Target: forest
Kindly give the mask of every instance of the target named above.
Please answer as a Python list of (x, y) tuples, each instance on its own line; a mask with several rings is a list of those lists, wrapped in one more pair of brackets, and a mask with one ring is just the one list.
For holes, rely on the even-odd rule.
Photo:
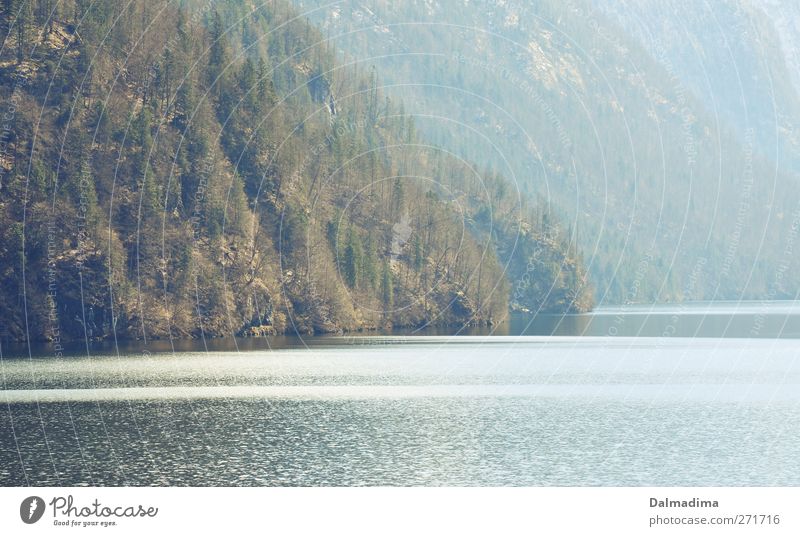
[(0, 337), (4, 340), (130, 339), (272, 335), (282, 333), (323, 333), (437, 325), (489, 325), (504, 321), (510, 310), (537, 312), (581, 312), (592, 308), (593, 295), (574, 230), (560, 221), (558, 211), (523, 194), (516, 185), (487, 164), (475, 163), (426, 140), (401, 101), (382, 92), (379, 70), (345, 62), (317, 29), (285, 2), (209, 2), (4, 0), (0, 9), (0, 118)]
[[(614, 304), (724, 300), (794, 299), (800, 280), (800, 261), (791, 251), (800, 214), (797, 178), (786, 163), (794, 157), (775, 142), (775, 135), (792, 135), (791, 120), (797, 113), (789, 73), (767, 24), (725, 25), (711, 32), (710, 17), (694, 20), (688, 34), (707, 37), (687, 40), (685, 2), (608, 2), (597, 0), (506, 0), (359, 1), (293, 0), (349, 61), (376, 65), (390, 96), (404, 100), (406, 112), (416, 116), (418, 131), (437, 145), (501, 171), (529, 199), (549, 205), (584, 252), (586, 269), (599, 304)], [(643, 30), (639, 41), (597, 5), (611, 5), (637, 28), (646, 14), (656, 35)], [(706, 13), (736, 11), (736, 1), (704, 6)], [(695, 85), (682, 71), (695, 63)], [(751, 41), (763, 57), (750, 58), (747, 46)], [(724, 28), (742, 29), (743, 37), (730, 37)], [(724, 113), (724, 102), (736, 102), (732, 113)], [(709, 77), (716, 82), (707, 98)], [(761, 70), (745, 70), (755, 63)]]

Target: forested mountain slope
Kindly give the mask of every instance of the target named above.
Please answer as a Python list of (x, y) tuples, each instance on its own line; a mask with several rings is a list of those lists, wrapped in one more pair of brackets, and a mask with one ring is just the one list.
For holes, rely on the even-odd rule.
[(582, 311), (591, 306), (591, 293), (574, 242), (551, 210), (528, 203), (507, 179), (426, 142), (402, 106), (383, 96), (376, 71), (340, 64), (320, 33), (285, 4), (229, 1), (183, 5), (166, 2), (14, 1), (4, 3), (0, 17), (0, 98), (4, 123), (0, 156), (0, 319), (4, 339), (142, 338), (320, 332), (399, 326), (490, 323), (502, 320), (511, 306), (540, 311)]
[[(733, 11), (716, 23), (689, 18), (704, 6), (684, 2), (552, 0), (537, 1), (413, 0), (398, 3), (384, 0), (293, 0), (308, 18), (319, 23), (345, 57), (367, 68), (373, 65), (383, 74), (387, 93), (402, 97), (408, 112), (417, 118), (420, 131), (459, 154), (490, 163), (513, 180), (531, 198), (541, 197), (563, 212), (585, 254), (586, 264), (599, 301), (607, 303), (725, 299), (794, 298), (800, 285), (800, 269), (793, 245), (800, 216), (797, 177), (786, 163), (792, 143), (784, 131), (798, 111), (790, 91), (791, 75), (771, 46), (779, 39), (760, 39), (753, 28), (738, 28)], [(738, 82), (718, 37), (727, 32), (732, 51), (743, 49), (741, 34), (764, 47)], [(632, 34), (620, 24), (624, 20), (646, 28), (674, 27), (676, 32)], [(772, 122), (772, 134), (766, 135), (765, 119), (773, 95), (782, 116)], [(693, 80), (712, 84), (705, 93), (685, 76), (698, 62)], [(726, 12), (736, 0), (710, 4)], [(702, 79), (705, 63), (711, 80)], [(760, 11), (751, 20), (765, 22)]]

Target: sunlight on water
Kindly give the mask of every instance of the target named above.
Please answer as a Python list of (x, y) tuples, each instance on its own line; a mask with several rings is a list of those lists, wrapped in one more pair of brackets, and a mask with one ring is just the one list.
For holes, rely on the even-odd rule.
[(0, 485), (585, 485), (800, 485), (800, 342), (789, 339), (644, 337), (438, 336), (399, 336), (320, 337), (306, 346), (269, 351), (160, 353), (2, 359), (0, 400), (8, 410), (0, 412)]

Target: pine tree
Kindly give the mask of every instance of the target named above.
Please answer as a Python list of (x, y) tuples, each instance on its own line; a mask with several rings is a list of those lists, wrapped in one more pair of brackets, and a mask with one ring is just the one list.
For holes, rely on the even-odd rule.
[(355, 231), (351, 228), (348, 233), (348, 237), (344, 253), (343, 271), (346, 283), (351, 288), (355, 289), (359, 285), (361, 278), (361, 273), (363, 258), (363, 252), (359, 237)]
[(31, 14), (31, 2), (28, 0), (20, 0), (20, 2), (15, 4), (13, 7), (16, 11), (16, 21), (15, 21), (17, 37), (17, 62), (20, 63), (24, 60), (25, 54), (28, 44), (27, 40), (28, 34), (28, 26), (30, 22)]
[(394, 182), (392, 192), (392, 206), (393, 218), (395, 219), (399, 218), (404, 207), (405, 197), (405, 190), (401, 180), (398, 176)]
[(260, 115), (269, 110), (274, 106), (275, 96), (272, 80), (269, 74), (268, 69), (263, 57), (259, 56), (257, 73), (258, 95), (258, 108), (257, 113)]
[(388, 260), (384, 260), (381, 281), (381, 296), (383, 305), (386, 310), (391, 309), (393, 306), (394, 293), (393, 282), (393, 277), (390, 264)]
[(363, 276), (365, 287), (371, 290), (377, 288), (378, 284), (378, 263), (377, 248), (373, 238), (373, 234), (369, 231), (364, 249), (366, 250), (363, 259)]
[(133, 127), (133, 143), (137, 145), (138, 152), (134, 160), (134, 171), (138, 179), (142, 179), (147, 167), (152, 145), (151, 122), (151, 114), (149, 108), (144, 106), (137, 115)]
[(230, 62), (229, 57), (227, 40), (224, 33), (225, 31), (222, 19), (218, 12), (215, 10), (212, 21), (210, 33), (210, 41), (211, 39), (207, 72), (207, 82), (214, 95), (218, 98), (224, 95), (224, 71)]
[(421, 239), (419, 235), (415, 233), (413, 240), (413, 264), (415, 272), (420, 272), (423, 266), (424, 260), (424, 256), (422, 243)]

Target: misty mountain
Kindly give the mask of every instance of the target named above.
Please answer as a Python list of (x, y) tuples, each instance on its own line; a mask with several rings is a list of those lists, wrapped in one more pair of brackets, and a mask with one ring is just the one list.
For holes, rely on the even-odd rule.
[[(542, 2), (443, 0), (396, 2), (369, 0), (333, 2), (295, 0), (305, 17), (319, 23), (344, 60), (381, 73), (385, 92), (402, 98), (406, 110), (416, 117), (421, 132), (464, 157), (487, 163), (512, 179), (522, 195), (542, 199), (564, 215), (568, 230), (581, 246), (599, 302), (622, 302), (795, 297), (799, 280), (797, 255), (792, 254), (799, 213), (790, 118), (797, 117), (796, 96), (785, 58), (792, 54), (783, 42), (791, 36), (791, 14), (786, 13), (782, 23), (763, 10), (727, 2), (712, 14), (676, 3), (638, 2), (621, 3), (547, 0)], [(786, 29), (773, 37), (770, 30), (779, 27)], [(716, 30), (708, 20), (718, 17)]]
[(709, 3), (671, 1), (629, 0), (617, 1), (597, 0), (596, 5), (639, 43), (680, 83), (697, 95), (712, 118), (717, 122), (734, 126), (743, 144), (752, 143), (767, 158), (781, 169), (800, 171), (800, 137), (795, 126), (800, 109), (800, 5), (784, 0), (731, 0)]

